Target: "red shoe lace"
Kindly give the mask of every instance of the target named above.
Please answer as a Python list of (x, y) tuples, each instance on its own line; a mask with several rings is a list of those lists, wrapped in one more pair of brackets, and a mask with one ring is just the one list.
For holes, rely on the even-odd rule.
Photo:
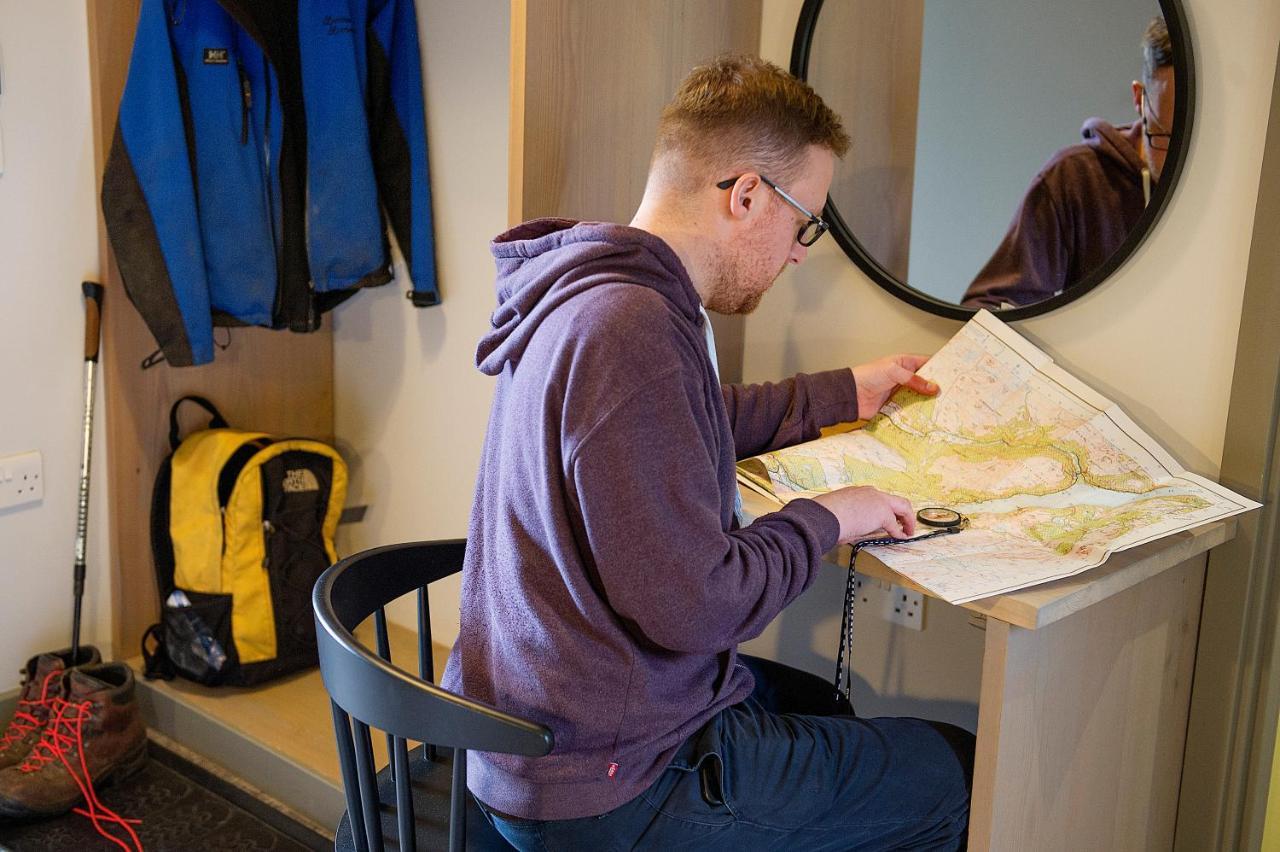
[[(84, 751), (83, 724), (90, 714), (92, 706), (90, 701), (72, 704), (60, 697), (55, 697), (52, 702), (55, 715), (39, 741), (18, 769), (24, 772), (35, 772), (57, 757), (76, 784), (84, 798), (88, 809), (76, 808), (72, 812), (88, 817), (99, 834), (128, 852), (143, 852), (143, 847), (131, 824), (141, 824), (139, 819), (127, 819), (114, 812), (100, 801), (93, 786)], [(103, 827), (103, 823), (120, 825), (126, 831), (133, 846), (111, 834)], [(75, 746), (82, 774), (78, 774), (64, 752), (71, 746)], [(60, 730), (65, 725), (67, 732)]]
[(51, 683), (65, 673), (61, 670), (55, 670), (46, 674), (45, 678), (41, 686), (41, 694), (38, 700), (20, 699), (14, 716), (4, 734), (0, 738), (0, 751), (4, 750), (41, 725), (40, 719), (35, 716), (33, 711), (41, 707), (48, 707), (50, 699), (48, 694)]

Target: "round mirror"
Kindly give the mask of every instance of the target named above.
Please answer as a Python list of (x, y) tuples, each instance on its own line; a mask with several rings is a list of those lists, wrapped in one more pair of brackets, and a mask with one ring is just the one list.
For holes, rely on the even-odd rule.
[(824, 214), (837, 241), (860, 268), (888, 291), (934, 314), (963, 319), (984, 306), (1009, 320), (1036, 316), (1073, 300), (1102, 282), (1134, 252), (1167, 204), (1185, 159), (1193, 112), (1194, 72), (1185, 15), (1176, 0), (806, 0), (795, 34), (791, 72), (807, 81), (843, 119), (853, 145), (837, 166)]

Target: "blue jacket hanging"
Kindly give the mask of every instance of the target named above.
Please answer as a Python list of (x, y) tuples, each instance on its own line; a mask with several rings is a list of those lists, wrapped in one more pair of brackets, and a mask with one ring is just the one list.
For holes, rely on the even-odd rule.
[(127, 291), (172, 366), (185, 366), (212, 361), (214, 325), (255, 325), (309, 332), (319, 327), (320, 315), (363, 287), (383, 284), (393, 278), (383, 208), (409, 269), (415, 306), (438, 304), (419, 45), (413, 0), (143, 0), (115, 135), (104, 176), (102, 200), (107, 229)]

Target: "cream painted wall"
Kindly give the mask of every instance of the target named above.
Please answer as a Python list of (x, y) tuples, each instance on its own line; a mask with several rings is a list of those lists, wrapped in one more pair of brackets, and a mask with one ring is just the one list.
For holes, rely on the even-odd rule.
[[(33, 654), (71, 644), (72, 580), (82, 430), (84, 313), (79, 282), (97, 276), (97, 227), (86, 13), (83, 3), (34, 4), (20, 0), (0, 0), (0, 132), (3, 136), (4, 170), (0, 185), (0, 456), (37, 449), (43, 454), (45, 495), (40, 503), (0, 511), (0, 695), (17, 686), (16, 670)], [(108, 528), (102, 399), (99, 392), (89, 535), (88, 570), (82, 637), (109, 654), (110, 587), (106, 557)]]
[[(438, 268), (444, 302), (430, 309), (413, 309), (403, 297), (408, 287), (399, 261), (397, 282), (359, 295), (335, 311), (335, 430), (352, 471), (350, 504), (370, 505), (364, 522), (341, 528), (338, 546), (344, 555), (370, 546), (412, 540), (464, 537), (494, 381), (475, 370), (473, 353), (495, 304), (489, 240), (506, 228), (510, 11), (508, 0), (476, 0), (467, 4), (442, 0), (417, 0), (423, 55)], [(459, 588), (457, 582), (437, 584), (432, 594), (433, 625), (437, 641), (450, 645), (456, 636)], [(413, 615), (400, 609), (395, 618), (407, 622)]]
[[(1069, 371), (1114, 400), (1192, 471), (1216, 478), (1221, 460), (1240, 311), (1280, 27), (1280, 5), (1268, 0), (1185, 0), (1196, 56), (1198, 109), (1188, 163), (1170, 209), (1138, 253), (1109, 281), (1066, 308), (1013, 326)], [(954, 333), (960, 323), (928, 315), (894, 298), (861, 274), (829, 238), (817, 246), (806, 263), (785, 273), (745, 327), (744, 378), (751, 381), (858, 362), (892, 351), (932, 352)], [(883, 622), (862, 623), (857, 672), (862, 679), (859, 712), (904, 712), (930, 695), (941, 719), (955, 710), (976, 720), (976, 712), (959, 706), (977, 700), (978, 632), (938, 604), (928, 610), (925, 635), (887, 629)], [(827, 576), (750, 647), (826, 674), (835, 649), (839, 587)], [(762, 55), (786, 66), (800, 0), (764, 0)], [(814, 612), (833, 613), (815, 622)]]

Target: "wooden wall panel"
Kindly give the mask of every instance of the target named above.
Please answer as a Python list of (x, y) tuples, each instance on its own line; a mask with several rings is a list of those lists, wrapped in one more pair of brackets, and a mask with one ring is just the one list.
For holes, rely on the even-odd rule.
[[(628, 223), (641, 200), (660, 111), (692, 67), (723, 52), (759, 53), (761, 0), (639, 0), (635, 2), (592, 2), (588, 0), (512, 0), (512, 101), (509, 217), (512, 224), (543, 215)], [(727, 382), (741, 378), (742, 318), (713, 316), (722, 375)]]
[[(143, 371), (139, 363), (157, 346), (127, 297), (99, 215), (100, 273), (106, 289), (101, 364), (106, 411), (108, 482), (113, 610), (113, 641), (118, 655), (133, 656), (145, 626), (157, 620), (158, 606), (149, 538), (150, 499), (155, 473), (167, 452), (168, 408), (181, 394), (198, 393), (214, 400), (233, 426), (277, 433), (333, 439), (333, 355), (331, 322), (313, 334), (239, 328), (230, 330), (230, 346), (209, 365), (174, 369), (165, 364)], [(118, 107), (125, 82), (140, 0), (88, 0), (91, 81), (95, 132), (95, 162), (99, 185), (115, 126)], [(218, 330), (216, 337), (225, 343), (227, 330)]]

